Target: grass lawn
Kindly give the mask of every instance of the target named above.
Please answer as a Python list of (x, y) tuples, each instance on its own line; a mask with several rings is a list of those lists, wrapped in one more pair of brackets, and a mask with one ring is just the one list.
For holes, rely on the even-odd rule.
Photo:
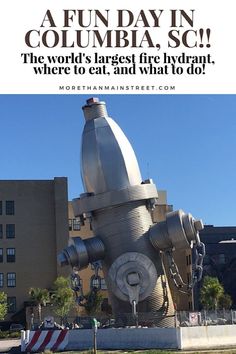
[[(157, 350), (154, 349), (150, 350), (139, 350), (135, 351), (131, 350), (123, 351), (101, 351), (97, 351), (97, 354), (199, 354), (197, 353), (206, 354), (211, 354), (209, 353), (218, 354), (236, 354), (236, 349), (213, 350), (191, 351), (177, 351)], [(56, 354), (93, 354), (93, 350), (89, 350), (87, 351), (71, 351), (67, 352), (53, 353)], [(51, 354), (51, 352), (50, 351), (46, 351), (43, 353), (47, 354)]]

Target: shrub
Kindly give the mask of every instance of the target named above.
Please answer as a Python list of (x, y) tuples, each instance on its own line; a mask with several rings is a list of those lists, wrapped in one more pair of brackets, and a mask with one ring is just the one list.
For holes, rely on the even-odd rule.
[(4, 332), (0, 331), (0, 339), (2, 339), (7, 338), (8, 332), (2, 331)]
[(15, 331), (17, 332), (10, 332), (7, 337), (8, 338), (20, 338), (21, 336), (21, 332), (19, 331)]
[(8, 338), (12, 339), (13, 338), (20, 338), (21, 336), (21, 335), (20, 331), (13, 332), (5, 331), (0, 331), (0, 339), (4, 339)]

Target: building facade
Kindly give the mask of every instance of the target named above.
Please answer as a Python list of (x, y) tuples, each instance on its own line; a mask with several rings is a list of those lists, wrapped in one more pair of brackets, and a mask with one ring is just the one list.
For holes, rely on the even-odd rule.
[(8, 320), (15, 314), (24, 308), (24, 302), (30, 299), (28, 293), (30, 287), (50, 288), (58, 275), (68, 274), (68, 269), (62, 269), (57, 264), (57, 255), (61, 249), (67, 246), (69, 233), (68, 232), (68, 212), (67, 179), (64, 177), (57, 177), (52, 180), (0, 180), (0, 291), (4, 291), (7, 295), (8, 303)]
[[(203, 277), (207, 275), (218, 278), (220, 282), (224, 287), (226, 293), (230, 295), (233, 301), (232, 308), (236, 308), (236, 227), (216, 227), (212, 225), (205, 225), (204, 229), (200, 233), (201, 241), (205, 243), (206, 249), (206, 255), (204, 259), (203, 266)], [(201, 308), (199, 301), (200, 288), (201, 284), (198, 284), (195, 290), (195, 294), (196, 308)]]
[[(69, 223), (69, 233), (70, 237), (81, 237), (82, 239), (86, 239), (92, 237), (93, 237), (93, 232), (89, 221), (87, 218), (82, 224), (81, 221), (77, 218), (75, 218), (73, 209), (72, 204), (72, 202), (68, 201)], [(93, 283), (93, 277), (95, 273), (94, 267), (90, 266), (78, 272), (81, 279), (82, 289), (84, 295), (88, 294), (90, 292), (91, 288), (98, 285), (99, 284)], [(105, 299), (107, 298), (107, 289), (103, 275), (102, 271), (103, 270), (99, 269), (99, 277), (101, 277), (101, 290)]]
[[(0, 291), (4, 291), (7, 295), (9, 313), (7, 319), (10, 319), (24, 309), (24, 305), (29, 299), (29, 288), (34, 287), (51, 289), (53, 283), (59, 275), (69, 276), (71, 272), (70, 267), (62, 268), (57, 264), (57, 256), (68, 244), (69, 237), (79, 236), (83, 238), (93, 237), (92, 227), (87, 219), (84, 224), (74, 216), (72, 203), (68, 202), (67, 189), (67, 179), (63, 177), (56, 177), (52, 180), (0, 180)], [(166, 213), (172, 211), (172, 206), (167, 204), (166, 191), (159, 191), (158, 205), (152, 215), (154, 222), (165, 220)], [(173, 298), (178, 309), (188, 309), (192, 300), (190, 295), (180, 295), (173, 284), (166, 263), (166, 269)], [(188, 279), (188, 275), (191, 271), (191, 264), (188, 253), (184, 252), (174, 255), (184, 281)], [(93, 278), (95, 271), (91, 266), (79, 272), (82, 282), (84, 295), (88, 293), (92, 287), (97, 285)], [(106, 286), (101, 268), (98, 273), (101, 278), (101, 290), (106, 304), (107, 298)]]

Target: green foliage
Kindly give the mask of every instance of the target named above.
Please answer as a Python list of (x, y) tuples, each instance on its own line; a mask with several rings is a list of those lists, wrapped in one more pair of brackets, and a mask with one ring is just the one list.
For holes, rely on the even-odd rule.
[(225, 309), (227, 310), (231, 308), (232, 304), (232, 299), (230, 295), (225, 293), (225, 294), (222, 295), (219, 299), (219, 308), (221, 309)]
[(8, 338), (12, 339), (15, 338), (20, 338), (21, 336), (21, 332), (19, 331), (15, 331), (17, 332), (11, 332), (8, 334)]
[(54, 307), (54, 313), (61, 318), (61, 323), (63, 323), (74, 303), (74, 294), (73, 290), (69, 287), (69, 282), (67, 278), (62, 277), (58, 277), (54, 283), (54, 290), (52, 296), (51, 294), (51, 299), (53, 303)]
[(30, 288), (29, 293), (31, 300), (32, 300), (38, 304), (43, 305), (45, 306), (46, 304), (49, 300), (49, 293), (47, 289), (35, 288)]
[(11, 339), (15, 338), (19, 338), (21, 337), (21, 333), (20, 331), (14, 332), (4, 331), (0, 331), (0, 339), (7, 339), (7, 338)]
[(54, 287), (55, 289), (66, 288), (70, 287), (70, 279), (62, 276), (61, 276), (57, 278), (54, 283)]
[(37, 288), (31, 288), (29, 289), (29, 293), (31, 300), (35, 302), (37, 306), (38, 313), (38, 317), (40, 322), (42, 321), (41, 316), (41, 306), (44, 305), (44, 307), (49, 300), (50, 300), (49, 293), (47, 289), (43, 289), (39, 288), (35, 287)]
[(203, 281), (203, 284), (200, 291), (200, 299), (202, 304), (204, 308), (210, 310), (214, 309), (218, 309), (219, 302), (220, 298), (224, 295), (224, 290), (223, 286), (219, 282), (218, 278), (214, 277), (206, 276)]
[(85, 302), (83, 303), (83, 307), (84, 307), (87, 314), (89, 315), (93, 315), (97, 314), (100, 310), (102, 301), (103, 301), (103, 296), (97, 291), (92, 290), (83, 298), (85, 298)]
[(0, 339), (7, 338), (7, 337), (9, 333), (5, 331), (1, 332), (3, 331), (0, 331)]
[(0, 292), (0, 320), (4, 320), (5, 317), (7, 313), (7, 296), (4, 292)]

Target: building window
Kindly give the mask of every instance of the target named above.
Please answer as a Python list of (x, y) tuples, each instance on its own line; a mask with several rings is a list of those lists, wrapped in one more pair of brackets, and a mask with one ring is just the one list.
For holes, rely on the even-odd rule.
[(95, 276), (92, 276), (90, 280), (90, 288), (92, 289), (97, 288), (95, 289), (100, 289), (101, 283), (101, 278), (99, 277), (96, 278)]
[(8, 309), (8, 313), (12, 313), (16, 312), (16, 297), (7, 297), (7, 303)]
[(192, 263), (192, 258), (190, 253), (189, 255), (189, 265), (193, 264)]
[(67, 220), (69, 221), (69, 231), (72, 231), (72, 219)]
[(0, 238), (3, 238), (3, 226), (4, 225), (0, 224)]
[(78, 291), (81, 290), (82, 286), (83, 288), (83, 281), (79, 275), (74, 273), (75, 274), (71, 275), (71, 286), (74, 291)]
[(191, 273), (187, 273), (187, 282), (189, 285), (192, 279), (191, 278)]
[(189, 255), (186, 255), (186, 262), (187, 266), (191, 265), (192, 261), (191, 263), (191, 254), (187, 254)]
[(77, 231), (81, 229), (81, 224), (79, 219), (75, 219), (75, 218), (73, 219), (69, 219), (69, 231), (73, 231), (71, 230)]
[(2, 288), (4, 284), (4, 277), (3, 273), (0, 273), (0, 288)]
[(15, 224), (7, 224), (6, 227), (6, 237), (9, 238), (15, 238)]
[(7, 273), (7, 287), (15, 287), (16, 285), (16, 273)]
[(101, 290), (107, 290), (107, 286), (105, 282), (105, 280), (103, 277), (101, 280)]
[(2, 215), (2, 201), (0, 201), (0, 215)]
[(6, 215), (14, 215), (15, 212), (14, 201), (6, 201)]
[(7, 262), (15, 262), (15, 248), (7, 248)]
[(0, 263), (4, 262), (3, 261), (3, 248), (0, 248)]
[(80, 220), (78, 219), (73, 219), (73, 230), (77, 231), (80, 230), (81, 226), (80, 228)]

